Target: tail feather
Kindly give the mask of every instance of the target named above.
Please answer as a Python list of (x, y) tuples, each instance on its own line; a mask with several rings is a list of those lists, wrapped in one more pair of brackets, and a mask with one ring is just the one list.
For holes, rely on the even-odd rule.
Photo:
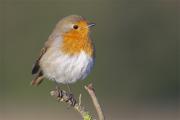
[(37, 86), (43, 81), (44, 77), (45, 76), (39, 76), (37, 77), (31, 81), (31, 85)]
[(42, 72), (41, 70), (31, 82), (31, 85), (37, 86), (43, 81), (44, 77)]

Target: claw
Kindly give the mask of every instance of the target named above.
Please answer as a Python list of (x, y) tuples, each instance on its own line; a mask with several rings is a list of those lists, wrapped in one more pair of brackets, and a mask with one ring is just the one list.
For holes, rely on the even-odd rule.
[(61, 98), (63, 97), (63, 91), (62, 90), (58, 90), (58, 97)]
[(74, 107), (76, 103), (76, 99), (75, 99), (73, 94), (71, 93), (67, 93), (59, 88), (60, 87), (56, 86), (56, 95), (58, 99), (56, 100), (61, 101), (62, 99), (66, 102), (69, 102), (70, 104), (70, 106)]
[(60, 89), (58, 86), (56, 86), (57, 96), (60, 100), (63, 96), (63, 91), (61, 90)]
[(69, 94), (68, 102), (69, 100), (71, 104), (73, 107), (74, 107), (76, 103), (76, 99), (75, 99), (73, 94)]

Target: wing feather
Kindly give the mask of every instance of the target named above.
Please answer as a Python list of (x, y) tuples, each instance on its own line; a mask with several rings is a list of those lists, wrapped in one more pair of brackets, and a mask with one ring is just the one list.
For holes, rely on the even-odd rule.
[(39, 56), (38, 59), (37, 58), (32, 68), (32, 74), (37, 74), (39, 72), (40, 68), (39, 62), (42, 57), (46, 52), (47, 51), (47, 47), (43, 47), (45, 48), (42, 48)]

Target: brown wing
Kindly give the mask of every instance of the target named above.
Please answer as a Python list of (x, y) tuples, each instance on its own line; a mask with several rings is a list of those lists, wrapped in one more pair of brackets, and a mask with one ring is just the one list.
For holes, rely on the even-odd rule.
[(46, 52), (48, 49), (52, 44), (56, 36), (56, 33), (55, 35), (53, 34), (57, 32), (56, 31), (54, 32), (50, 35), (48, 39), (45, 43), (44, 47), (42, 48), (39, 56), (38, 59), (37, 58), (33, 66), (32, 70), (32, 74), (36, 76), (35, 77), (31, 82), (32, 85), (36, 85), (37, 86), (38, 85), (43, 81), (44, 77), (43, 72), (39, 64), (40, 61), (42, 57)]
[(40, 68), (39, 62), (42, 57), (45, 53), (47, 49), (47, 47), (43, 47), (45, 48), (42, 48), (40, 54), (38, 58), (35, 62), (32, 69), (32, 74), (34, 74), (39, 73), (37, 72), (41, 69)]
[(52, 44), (55, 38), (54, 36), (56, 35), (52, 34), (55, 32), (53, 32), (45, 43), (44, 47), (42, 48), (40, 54), (38, 58), (33, 66), (32, 70), (32, 74), (36, 74), (40, 71), (40, 67), (39, 62), (42, 57), (46, 52), (47, 50)]
[(43, 78), (43, 73), (40, 67), (39, 62), (40, 60), (47, 50), (47, 47), (43, 47), (45, 48), (42, 48), (40, 54), (38, 58), (35, 62), (32, 69), (32, 74), (35, 74), (35, 77), (31, 82), (32, 85), (39, 85), (42, 81), (44, 77)]

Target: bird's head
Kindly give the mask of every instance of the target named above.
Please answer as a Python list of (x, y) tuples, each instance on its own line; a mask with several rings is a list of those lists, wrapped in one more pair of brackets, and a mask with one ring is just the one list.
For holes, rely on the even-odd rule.
[(66, 17), (61, 20), (56, 26), (56, 32), (62, 36), (63, 40), (61, 50), (62, 48), (63, 52), (70, 54), (75, 54), (81, 52), (83, 50), (89, 54), (92, 55), (92, 44), (90, 39), (89, 36), (90, 27), (95, 25), (94, 23), (90, 23), (84, 18), (80, 16), (76, 15), (73, 15)]
[(76, 15), (72, 15), (68, 16), (64, 18), (60, 21), (58, 23), (56, 26), (56, 30), (58, 30), (61, 35), (67, 34), (71, 34), (75, 35), (82, 36), (88, 35), (90, 28), (90, 27), (95, 25), (94, 23), (90, 23), (84, 18), (80, 16)]

